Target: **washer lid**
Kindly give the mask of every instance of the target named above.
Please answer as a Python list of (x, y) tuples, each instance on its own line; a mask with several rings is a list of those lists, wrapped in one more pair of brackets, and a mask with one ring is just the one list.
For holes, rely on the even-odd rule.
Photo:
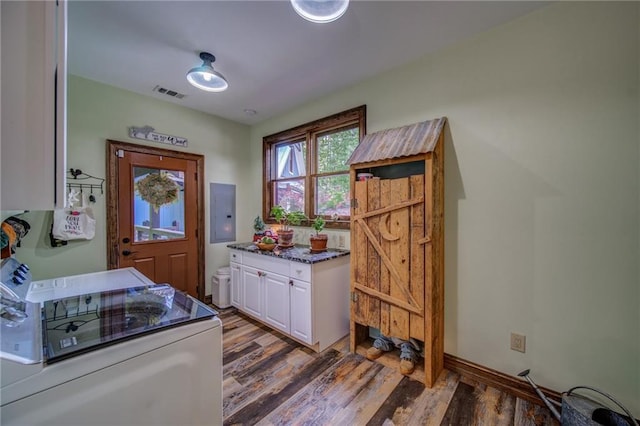
[(46, 362), (49, 364), (127, 340), (194, 322), (210, 319), (217, 315), (215, 311), (187, 294), (179, 291), (167, 284), (125, 288), (45, 301), (43, 308), (45, 330), (43, 334), (46, 351)]

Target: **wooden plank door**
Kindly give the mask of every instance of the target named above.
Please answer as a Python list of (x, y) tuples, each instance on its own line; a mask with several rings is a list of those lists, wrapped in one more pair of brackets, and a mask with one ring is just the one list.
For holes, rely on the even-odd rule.
[[(134, 267), (156, 283), (168, 283), (177, 289), (201, 299), (204, 295), (201, 283), (202, 276), (199, 264), (201, 242), (198, 230), (200, 222), (199, 217), (201, 206), (201, 184), (198, 180), (198, 159), (187, 158), (183, 155), (172, 156), (173, 151), (140, 148), (130, 144), (130, 149), (112, 149), (113, 158), (110, 164), (110, 191), (117, 193), (109, 198), (115, 205), (108, 210), (115, 212), (116, 229), (109, 229), (109, 238), (114, 244), (110, 253), (110, 268)], [(112, 213), (109, 219), (114, 220)]]
[(408, 177), (393, 179), (373, 179), (355, 182), (354, 195), (357, 202), (352, 219), (355, 245), (352, 249), (352, 285), (353, 301), (351, 307), (351, 320), (361, 325), (378, 328), (383, 334), (404, 339), (415, 338), (424, 342), (425, 338), (425, 244), (428, 240), (425, 224), (424, 175), (415, 175)]

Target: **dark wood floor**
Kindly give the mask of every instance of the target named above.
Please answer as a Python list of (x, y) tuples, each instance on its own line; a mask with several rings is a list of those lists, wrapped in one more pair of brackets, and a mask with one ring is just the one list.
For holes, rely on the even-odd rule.
[(344, 339), (332, 347), (318, 354), (232, 309), (219, 310), (224, 329), (223, 412), (225, 425), (443, 425), (554, 425), (558, 424), (545, 407), (533, 404), (447, 371), (443, 373), (436, 385), (430, 389), (424, 387), (421, 383), (408, 379), (396, 371), (348, 351), (348, 340)]

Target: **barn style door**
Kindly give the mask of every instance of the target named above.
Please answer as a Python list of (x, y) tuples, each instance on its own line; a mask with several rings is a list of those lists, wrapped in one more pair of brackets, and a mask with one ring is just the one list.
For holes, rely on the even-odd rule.
[(425, 244), (428, 240), (425, 231), (424, 175), (415, 175), (409, 177), (394, 179), (373, 179), (355, 182), (356, 207), (354, 205), (353, 227), (355, 247), (351, 248), (356, 255), (352, 257), (354, 277), (353, 288), (352, 319), (360, 324), (378, 328), (384, 335), (398, 337), (406, 340), (411, 337), (424, 341), (424, 266)]

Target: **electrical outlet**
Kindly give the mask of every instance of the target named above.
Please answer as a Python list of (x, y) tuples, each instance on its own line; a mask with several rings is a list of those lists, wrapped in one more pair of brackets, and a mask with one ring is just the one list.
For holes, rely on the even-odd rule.
[(338, 247), (343, 248), (345, 247), (345, 236), (343, 235), (339, 235), (339, 238)]
[(521, 334), (511, 333), (510, 343), (511, 350), (518, 351), (524, 353), (525, 353), (526, 343), (526, 336)]

